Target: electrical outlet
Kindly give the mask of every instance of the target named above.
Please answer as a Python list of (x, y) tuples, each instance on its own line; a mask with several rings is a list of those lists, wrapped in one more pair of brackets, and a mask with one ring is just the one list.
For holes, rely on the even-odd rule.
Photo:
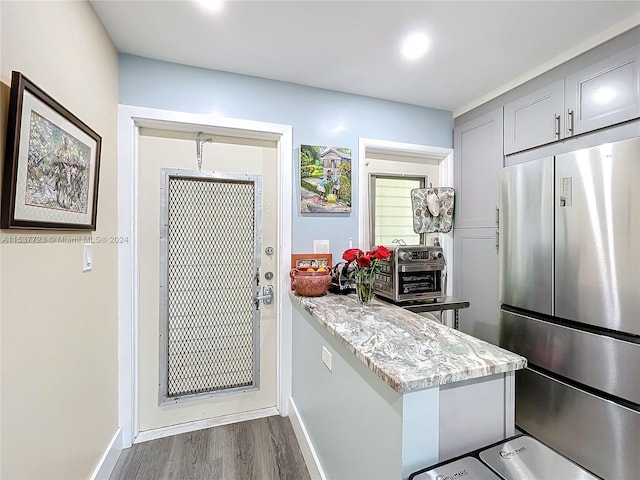
[(333, 370), (332, 369), (332, 354), (328, 351), (326, 347), (322, 346), (322, 361), (329, 371)]

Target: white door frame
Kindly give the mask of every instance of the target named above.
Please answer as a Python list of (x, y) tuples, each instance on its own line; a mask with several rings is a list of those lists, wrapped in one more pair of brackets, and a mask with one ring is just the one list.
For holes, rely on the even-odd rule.
[[(277, 389), (276, 410), (283, 416), (288, 415), (288, 403), (291, 387), (291, 303), (285, 299), (288, 288), (288, 277), (284, 275), (290, 268), (292, 208), (291, 196), (293, 143), (291, 126), (253, 121), (124, 105), (118, 107), (118, 238), (129, 240), (118, 244), (118, 328), (119, 388), (118, 401), (119, 425), (122, 430), (123, 448), (129, 448), (138, 434), (138, 367), (137, 360), (138, 328), (138, 257), (137, 230), (139, 157), (138, 140), (141, 127), (229, 136), (277, 142), (278, 158), (278, 234), (279, 274), (276, 299), (277, 319)], [(192, 424), (175, 427), (176, 433), (210, 426), (214, 423), (193, 422)], [(247, 419), (246, 415), (236, 418), (226, 418), (224, 423)], [(194, 159), (196, 153), (194, 141)]]

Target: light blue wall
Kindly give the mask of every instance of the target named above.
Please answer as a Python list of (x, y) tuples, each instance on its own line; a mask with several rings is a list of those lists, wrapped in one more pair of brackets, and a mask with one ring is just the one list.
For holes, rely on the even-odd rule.
[(348, 236), (357, 239), (357, 198), (358, 138), (362, 137), (448, 148), (452, 148), (453, 117), (451, 112), (314, 88), (288, 83), (164, 62), (121, 53), (119, 60), (120, 74), (120, 103), (131, 105), (202, 114), (216, 114), (234, 118), (285, 124), (293, 126), (294, 156), (297, 160), (299, 144), (308, 144), (350, 148), (352, 152), (353, 186), (352, 196), (354, 201), (351, 214), (333, 215), (304, 214), (299, 213), (298, 169), (294, 168), (292, 202), (294, 214), (292, 224), (292, 252), (312, 252), (313, 239), (329, 239), (334, 257), (340, 258), (342, 251), (347, 248)]
[[(439, 442), (439, 388), (435, 387), (404, 394), (397, 393), (363, 363), (294, 299), (292, 330), (293, 328), (292, 398), (303, 422), (326, 477), (330, 479), (368, 480), (377, 479), (405, 479), (414, 471), (438, 462)], [(322, 346), (332, 354), (332, 371), (327, 370), (321, 359)]]
[[(292, 328), (293, 332), (292, 397), (327, 479), (356, 480), (385, 479), (400, 480), (402, 476), (403, 404), (402, 395), (394, 391), (361, 362), (322, 326), (294, 301)], [(328, 370), (321, 361), (321, 350), (323, 346), (332, 354), (332, 371)]]

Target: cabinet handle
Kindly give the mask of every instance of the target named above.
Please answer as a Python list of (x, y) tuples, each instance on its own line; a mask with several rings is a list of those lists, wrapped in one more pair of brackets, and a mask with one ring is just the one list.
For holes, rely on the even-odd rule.
[(559, 139), (560, 137), (560, 115), (555, 115), (555, 135), (556, 139)]
[(574, 125), (574, 111), (572, 110), (568, 110), (568, 130), (569, 134), (573, 135)]
[(499, 252), (500, 243), (499, 236), (499, 230), (496, 230), (495, 240), (496, 254), (500, 253)]

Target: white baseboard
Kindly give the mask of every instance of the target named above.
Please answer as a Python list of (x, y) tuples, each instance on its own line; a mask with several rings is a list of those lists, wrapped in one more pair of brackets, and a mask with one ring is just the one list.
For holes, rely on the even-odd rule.
[(139, 432), (133, 443), (135, 444), (179, 434), (186, 433), (203, 429), (266, 417), (280, 414), (276, 407), (269, 407), (269, 408), (218, 417), (175, 425)]
[(113, 437), (102, 456), (90, 478), (90, 480), (108, 480), (116, 464), (120, 454), (122, 451), (122, 429), (119, 427)]
[(312, 480), (326, 480), (326, 477), (306, 429), (295, 404), (294, 400), (290, 397), (289, 402), (289, 417), (295, 434), (301, 449), (309, 473)]

